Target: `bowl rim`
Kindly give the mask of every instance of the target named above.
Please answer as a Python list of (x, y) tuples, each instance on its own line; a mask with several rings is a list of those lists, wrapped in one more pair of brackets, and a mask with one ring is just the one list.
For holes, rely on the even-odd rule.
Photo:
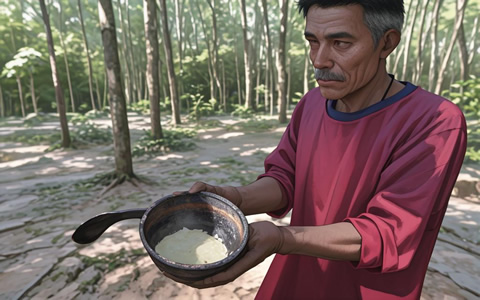
[(148, 243), (143, 229), (145, 221), (152, 210), (161, 203), (168, 200), (186, 194), (174, 195), (167, 195), (156, 201), (146, 210), (141, 219), (139, 226), (140, 237), (143, 244), (149, 255), (160, 261), (167, 266), (184, 270), (193, 271), (210, 270), (228, 264), (239, 256), (243, 251), (247, 244), (249, 236), (249, 225), (245, 216), (241, 210), (237, 206), (227, 199), (219, 195), (209, 192), (202, 191), (197, 193), (193, 193), (190, 195), (198, 194), (214, 198), (226, 204), (236, 212), (240, 218), (242, 226), (244, 228), (244, 232), (240, 246), (224, 259), (210, 263), (204, 264), (186, 264), (172, 261), (158, 254)]

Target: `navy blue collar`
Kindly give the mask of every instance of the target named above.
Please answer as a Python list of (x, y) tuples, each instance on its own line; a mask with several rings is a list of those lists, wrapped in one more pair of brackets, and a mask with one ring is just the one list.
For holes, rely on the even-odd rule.
[(410, 82), (402, 82), (405, 86), (403, 89), (394, 95), (372, 105), (366, 108), (356, 112), (350, 113), (340, 112), (335, 109), (336, 104), (338, 100), (327, 100), (327, 112), (330, 117), (336, 120), (341, 121), (354, 121), (376, 112), (400, 100), (408, 95), (418, 88)]

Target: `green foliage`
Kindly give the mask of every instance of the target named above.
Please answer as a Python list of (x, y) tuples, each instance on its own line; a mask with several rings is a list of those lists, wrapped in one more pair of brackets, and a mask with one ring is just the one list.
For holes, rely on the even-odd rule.
[(279, 124), (277, 120), (266, 120), (254, 118), (243, 122), (239, 122), (235, 124), (231, 125), (227, 125), (226, 128), (229, 131), (256, 132), (262, 132), (271, 130), (279, 126)]
[(144, 130), (144, 134), (133, 148), (132, 153), (133, 157), (139, 157), (145, 155), (153, 156), (159, 154), (167, 153), (171, 151), (186, 151), (194, 149), (196, 147), (195, 143), (190, 140), (196, 136), (196, 132), (188, 129), (177, 128), (170, 130), (163, 130), (163, 138), (159, 139), (154, 139), (150, 131)]
[(480, 78), (473, 76), (468, 80), (464, 81), (459, 81), (452, 85), (450, 90), (444, 91), (442, 95), (450, 99), (462, 109), (467, 119), (476, 120), (473, 122), (469, 122), (467, 130), (468, 135), (467, 142), (467, 148), (465, 162), (480, 162), (480, 125), (477, 120), (480, 118)]
[(76, 127), (72, 132), (72, 137), (75, 144), (108, 144), (112, 143), (113, 139), (111, 129), (104, 129), (100, 128), (96, 125), (91, 123), (84, 123)]
[(246, 108), (246, 107), (242, 105), (234, 104), (233, 107), (234, 107), (234, 111), (230, 114), (233, 116), (236, 116), (242, 118), (250, 118), (254, 117), (255, 114), (252, 108)]
[(89, 111), (84, 114), (78, 113), (67, 113), (67, 120), (71, 122), (72, 124), (76, 125), (86, 123), (90, 120), (91, 120), (99, 118), (104, 118), (109, 117), (109, 108), (105, 108), (101, 111), (97, 110), (93, 110)]
[(32, 133), (16, 132), (9, 135), (0, 136), (0, 142), (9, 142), (20, 143), (28, 145), (45, 145), (52, 144), (58, 141), (61, 137), (59, 132), (44, 134)]
[(215, 108), (217, 104), (216, 99), (211, 99), (208, 101), (204, 101), (204, 96), (199, 93), (193, 94), (186, 94), (187, 100), (192, 102), (191, 109), (188, 117), (192, 120), (199, 122), (202, 116), (210, 116), (215, 114)]
[(135, 112), (139, 114), (149, 114), (150, 112), (150, 101), (148, 100), (141, 100), (137, 102), (131, 104), (128, 108), (129, 111)]
[(470, 79), (465, 81), (459, 81), (452, 85), (450, 90), (443, 91), (442, 95), (449, 99), (460, 107), (464, 113), (467, 118), (471, 118), (478, 119), (480, 116), (480, 79), (472, 75)]
[(467, 130), (468, 136), (467, 141), (466, 162), (480, 162), (480, 123), (475, 123), (477, 124), (469, 123), (468, 126)]

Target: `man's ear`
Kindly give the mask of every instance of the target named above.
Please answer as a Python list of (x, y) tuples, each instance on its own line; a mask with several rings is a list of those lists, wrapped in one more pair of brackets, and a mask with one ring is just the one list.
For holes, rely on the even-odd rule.
[(380, 42), (380, 46), (382, 47), (380, 54), (380, 57), (384, 59), (386, 58), (393, 52), (400, 42), (401, 38), (401, 33), (394, 29), (389, 29), (383, 36)]

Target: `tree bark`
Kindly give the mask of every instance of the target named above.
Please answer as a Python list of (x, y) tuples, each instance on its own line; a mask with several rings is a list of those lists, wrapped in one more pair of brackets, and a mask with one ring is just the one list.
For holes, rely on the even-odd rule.
[(124, 65), (124, 69), (126, 72), (124, 79), (124, 86), (126, 89), (125, 94), (126, 98), (126, 102), (130, 104), (134, 102), (134, 92), (133, 73), (132, 69), (134, 64), (131, 65), (129, 61), (129, 50), (127, 44), (128, 44), (127, 39), (127, 35), (124, 23), (122, 8), (119, 0), (117, 9), (119, 20), (119, 25), (121, 33), (122, 42), (121, 43), (123, 52), (123, 56), (120, 52), (120, 59), (124, 58), (123, 59)]
[(25, 106), (23, 96), (23, 89), (22, 85), (21, 80), (18, 74), (16, 74), (16, 80), (19, 92), (19, 97), (21, 110), (22, 116), (24, 119), (26, 115), (25, 109)]
[(288, 22), (288, 0), (282, 0), (281, 13), (280, 29), (279, 38), (279, 44), (277, 60), (278, 79), (277, 88), (278, 92), (279, 110), (279, 123), (287, 123), (286, 110), (287, 97), (286, 92), (286, 67), (285, 69), (286, 56), (285, 52), (286, 46), (287, 22)]
[(222, 87), (219, 76), (218, 56), (218, 39), (217, 26), (216, 9), (215, 11), (216, 4), (216, 0), (208, 0), (207, 2), (211, 10), (212, 14), (212, 25), (213, 39), (212, 43), (213, 45), (212, 50), (213, 54), (212, 57), (212, 67), (213, 75), (216, 86), (216, 90), (218, 93), (218, 99), (221, 104), (223, 102)]
[(436, 85), (435, 90), (435, 94), (441, 94), (442, 85), (444, 80), (447, 67), (450, 60), (451, 55), (461, 27), (464, 19), (464, 15), (466, 7), (467, 0), (457, 0), (456, 5), (456, 10), (455, 23), (450, 42), (445, 55), (444, 55), (439, 72), (439, 76)]
[[(237, 95), (238, 105), (242, 105), (242, 90), (240, 76), (239, 63), (238, 58), (238, 54), (236, 48), (237, 47), (234, 47), (234, 51), (235, 51), (234, 55), (235, 63), (236, 81), (237, 87)], [(229, 8), (230, 16), (235, 22), (236, 24), (236, 15), (233, 9), (233, 7), (232, 2), (229, 2)], [(237, 45), (237, 40), (238, 42), (237, 36), (237, 32), (235, 31), (233, 35), (234, 41), (234, 45)]]
[(123, 176), (134, 177), (132, 163), (129, 128), (128, 124), (126, 103), (121, 81), (121, 72), (119, 59), (114, 15), (111, 0), (99, 0), (98, 6), (100, 25), (104, 50), (104, 55), (105, 65), (107, 72), (108, 79), (109, 99), (113, 129), (115, 158), (116, 172), (118, 176)]
[(35, 87), (33, 73), (30, 69), (29, 71), (30, 86), (30, 90), (32, 101), (32, 103), (35, 115), (36, 114), (38, 114), (37, 104), (37, 100), (35, 91)]
[(61, 132), (62, 140), (61, 145), (65, 148), (70, 147), (71, 141), (69, 133), (68, 124), (66, 116), (66, 112), (63, 91), (59, 78), (57, 70), (55, 53), (52, 34), (51, 31), (49, 16), (47, 12), (44, 0), (40, 0), (40, 5), (44, 22), (47, 39), (48, 48), (50, 59), (50, 64), (52, 72), (52, 77), (55, 89), (55, 93), (57, 105), (57, 109), (59, 116), (61, 128)]
[[(417, 17), (418, 11), (421, 6), (420, 4), (420, 0), (418, 0), (416, 3), (415, 7), (408, 32), (406, 38), (403, 59), (402, 78), (406, 79), (409, 78), (409, 74), (407, 74), (408, 69), (406, 68), (409, 64), (408, 59), (409, 61), (410, 55), (410, 51), (413, 34)], [(412, 2), (413, 4), (413, 0), (411, 0)]]
[(422, 59), (423, 48), (425, 45), (425, 38), (424, 29), (426, 16), (428, 12), (428, 7), (430, 0), (425, 0), (423, 7), (420, 24), (420, 28), (418, 32), (419, 36), (417, 43), (417, 56), (415, 66), (415, 75), (413, 78), (413, 82), (418, 85), (421, 78), (423, 64)]
[(84, 46), (87, 58), (88, 70), (88, 78), (89, 90), (92, 108), (93, 110), (97, 110), (95, 103), (93, 92), (93, 81), (92, 79), (93, 75), (91, 58), (85, 29), (82, 10), (81, 5), (81, 1), (77, 0), (78, 9), (79, 13), (79, 18), (81, 26), (83, 39), (84, 43)]
[(266, 52), (266, 58), (265, 79), (266, 83), (265, 98), (265, 108), (268, 109), (268, 104), (273, 100), (273, 96), (274, 82), (271, 69), (273, 68), (273, 64), (272, 55), (273, 57), (272, 48), (272, 41), (269, 26), (268, 9), (267, 0), (262, 0), (262, 9), (264, 24), (264, 29)]
[(150, 103), (151, 132), (154, 139), (159, 139), (163, 137), (162, 127), (161, 126), (160, 113), (159, 82), (159, 72), (158, 68), (159, 60), (159, 55), (157, 29), (157, 21), (156, 0), (144, 0), (143, 6), (144, 10), (145, 35), (146, 41), (146, 55), (147, 59), (146, 72), (146, 78)]
[(436, 0), (434, 6), (432, 17), (432, 21), (431, 44), (430, 62), (429, 75), (429, 79), (428, 90), (433, 91), (437, 73), (438, 53), (438, 27), (440, 15), (440, 8), (444, 0)]
[(59, 34), (61, 46), (63, 50), (63, 56), (65, 64), (66, 69), (67, 79), (69, 90), (70, 99), (72, 112), (76, 113), (75, 112), (76, 110), (72, 86), (70, 73), (68, 60), (67, 55), (66, 47), (64, 43), (62, 34), (60, 31), (60, 34)]
[[(464, 81), (467, 80), (467, 77), (469, 73), (469, 67), (468, 60), (469, 56), (467, 47), (466, 42), (464, 28), (463, 23), (462, 23), (459, 28), (458, 36), (457, 41), (459, 49), (460, 67), (460, 80)], [(460, 92), (463, 92), (463, 88), (462, 91)]]
[(247, 32), (248, 31), (247, 26), (246, 5), (245, 0), (239, 0), (241, 9), (241, 21), (243, 37), (243, 41), (244, 49), (243, 54), (244, 58), (245, 80), (245, 108), (252, 108), (252, 75), (250, 57), (250, 43)]
[(178, 85), (181, 96), (183, 93), (183, 81), (182, 77), (183, 73), (183, 55), (184, 57), (183, 50), (183, 16), (184, 8), (183, 10), (184, 4), (184, 0), (174, 0), (175, 4), (176, 28), (177, 37), (178, 41), (177, 46), (178, 46), (179, 66), (179, 72), (181, 75), (178, 79)]
[(168, 24), (168, 18), (167, 13), (166, 0), (160, 0), (161, 5), (162, 21), (163, 33), (165, 53), (166, 54), (168, 77), (170, 90), (172, 113), (172, 120), (174, 125), (182, 124), (181, 123), (179, 107), (179, 99), (176, 80), (176, 77), (174, 69), (172, 49), (170, 36)]
[(127, 39), (130, 51), (128, 51), (129, 59), (131, 67), (132, 73), (133, 86), (134, 94), (136, 90), (136, 101), (140, 100), (144, 98), (142, 94), (143, 89), (142, 88), (142, 80), (141, 78), (144, 71), (138, 70), (137, 72), (137, 66), (141, 66), (142, 58), (143, 57), (139, 57), (139, 63), (138, 61), (133, 53), (135, 49), (132, 43), (131, 24), (130, 17), (129, 0), (126, 0), (125, 7), (126, 5), (127, 23)]
[(0, 117), (3, 118), (6, 116), (5, 109), (5, 104), (3, 95), (3, 91), (1, 85), (0, 86)]

